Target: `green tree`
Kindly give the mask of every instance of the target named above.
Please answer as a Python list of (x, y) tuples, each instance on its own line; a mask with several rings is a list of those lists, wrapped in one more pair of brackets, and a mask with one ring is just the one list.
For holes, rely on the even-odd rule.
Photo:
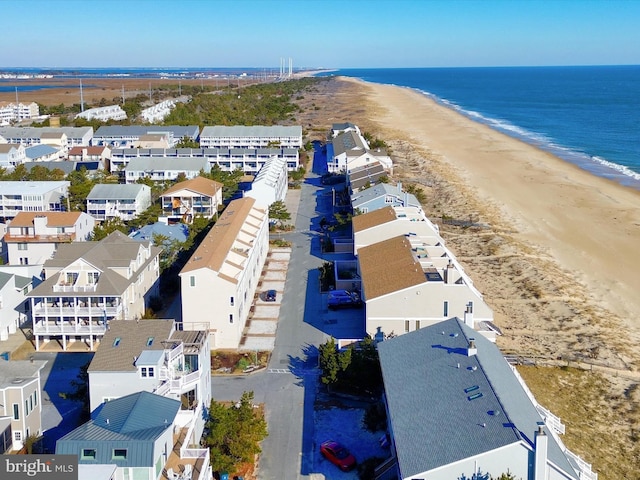
[(160, 271), (162, 272), (171, 266), (175, 261), (180, 253), (185, 247), (185, 243), (175, 239), (173, 239), (166, 235), (158, 234), (153, 234), (152, 242), (155, 245), (163, 249), (160, 255)]
[(418, 201), (422, 204), (426, 202), (426, 196), (424, 192), (421, 187), (417, 184), (406, 184), (408, 185), (403, 185), (405, 189), (406, 192), (414, 195)]
[(67, 175), (67, 179), (70, 183), (68, 190), (68, 203), (70, 211), (86, 211), (86, 198), (91, 191), (95, 183), (88, 176), (86, 168), (83, 167), (79, 170), (74, 170)]
[(177, 143), (176, 148), (200, 148), (199, 142), (196, 141), (187, 136), (185, 136)]
[(339, 352), (334, 338), (332, 337), (323, 344), (319, 346), (319, 359), (321, 371), (322, 371), (321, 380), (323, 384), (328, 385), (334, 384), (338, 381), (340, 373), (345, 371), (349, 366), (351, 362), (351, 349)]
[(291, 219), (291, 216), (286, 207), (285, 203), (282, 201), (273, 202), (269, 208), (269, 218), (275, 220), (282, 226), (284, 222)]
[(162, 208), (159, 204), (155, 203), (150, 206), (144, 211), (131, 220), (126, 223), (131, 228), (138, 229), (144, 226), (152, 224), (158, 221), (158, 217), (162, 214)]
[(226, 471), (233, 472), (240, 463), (253, 461), (254, 456), (260, 452), (259, 443), (267, 436), (267, 426), (262, 414), (253, 408), (254, 392), (244, 392), (239, 402), (232, 406), (227, 406), (214, 400), (211, 402), (207, 424), (209, 433), (204, 439), (210, 451), (211, 464), (215, 472)]
[(107, 237), (107, 236), (115, 231), (120, 231), (126, 235), (128, 232), (128, 228), (122, 220), (118, 217), (114, 217), (104, 221), (102, 224), (95, 226), (92, 235), (91, 239), (94, 241), (99, 241)]

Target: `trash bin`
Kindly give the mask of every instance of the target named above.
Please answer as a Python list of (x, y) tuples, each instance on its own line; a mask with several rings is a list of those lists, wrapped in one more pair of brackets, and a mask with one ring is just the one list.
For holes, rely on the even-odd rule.
[(228, 472), (221, 472), (220, 475), (220, 480), (229, 480), (229, 476)]

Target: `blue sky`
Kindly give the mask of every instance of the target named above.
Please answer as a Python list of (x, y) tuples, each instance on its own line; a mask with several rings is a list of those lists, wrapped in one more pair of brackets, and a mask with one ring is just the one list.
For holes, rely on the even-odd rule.
[(292, 58), (295, 67), (325, 67), (330, 68), (556, 65), (640, 64), (640, 0), (466, 0), (100, 0), (0, 0), (0, 11), (3, 19), (0, 67), (237, 67), (278, 68), (280, 57)]

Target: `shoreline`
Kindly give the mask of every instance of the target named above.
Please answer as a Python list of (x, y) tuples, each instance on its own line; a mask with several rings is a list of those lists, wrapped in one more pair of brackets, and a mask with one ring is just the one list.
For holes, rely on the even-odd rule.
[[(563, 329), (583, 342), (607, 342), (624, 363), (637, 364), (636, 354), (630, 345), (640, 339), (640, 326), (634, 321), (634, 314), (640, 307), (640, 259), (636, 254), (640, 230), (640, 191), (595, 175), (546, 151), (473, 120), (414, 89), (368, 82), (350, 77), (339, 77), (339, 80), (361, 85), (373, 116), (368, 118), (384, 133), (384, 138), (396, 138), (422, 153), (421, 165), (413, 167), (412, 175), (428, 177), (433, 169), (440, 172), (473, 207), (474, 212), (500, 230), (502, 236), (519, 245), (527, 255), (542, 263), (554, 263), (540, 268), (527, 281), (554, 284), (554, 296), (544, 293), (537, 301), (550, 303), (564, 299), (585, 299), (584, 305), (591, 313), (559, 311), (563, 325), (518, 318), (509, 318), (508, 309), (496, 308), (496, 301), (508, 303), (508, 298), (490, 298), (480, 284), (500, 283), (502, 279), (473, 278), (496, 313), (497, 324), (516, 335), (528, 330), (537, 337)], [(471, 258), (467, 263), (472, 272), (482, 259)], [(554, 322), (553, 312), (548, 312), (545, 322)], [(619, 343), (611, 339), (625, 329)], [(570, 349), (573, 341), (563, 340)]]

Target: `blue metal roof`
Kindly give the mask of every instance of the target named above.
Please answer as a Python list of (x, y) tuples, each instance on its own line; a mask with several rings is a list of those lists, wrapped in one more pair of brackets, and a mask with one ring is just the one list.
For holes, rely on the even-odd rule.
[(139, 241), (149, 241), (153, 242), (153, 236), (154, 234), (166, 236), (171, 240), (177, 240), (180, 242), (186, 241), (188, 237), (188, 227), (184, 224), (178, 224), (168, 225), (161, 222), (157, 222), (151, 225), (147, 225), (129, 235), (133, 239)]
[[(401, 478), (409, 477), (517, 442), (532, 445), (534, 434), (542, 418), (499, 350), (495, 345), (457, 319), (453, 318), (382, 342), (378, 346), (391, 427), (393, 432)], [(548, 459), (577, 479), (577, 475), (554, 438), (549, 435)], [(467, 347), (472, 337), (477, 347), (476, 355), (467, 356)]]
[(36, 159), (46, 155), (50, 155), (59, 151), (59, 150), (49, 145), (43, 144), (39, 144), (41, 145), (36, 145), (25, 149), (25, 153), (28, 158), (32, 159)]

